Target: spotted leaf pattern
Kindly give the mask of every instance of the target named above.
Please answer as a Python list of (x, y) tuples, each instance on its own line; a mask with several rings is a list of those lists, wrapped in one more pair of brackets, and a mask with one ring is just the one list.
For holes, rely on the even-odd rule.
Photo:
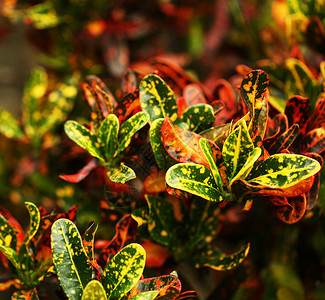
[(148, 113), (150, 117), (150, 123), (159, 118), (165, 118), (166, 116), (170, 117), (174, 122), (178, 115), (178, 110), (176, 102), (174, 93), (171, 89), (159, 76), (155, 75), (147, 75), (141, 80), (139, 89), (140, 91), (140, 99), (142, 110)]
[(83, 293), (81, 300), (107, 300), (107, 297), (106, 292), (100, 281), (96, 280), (91, 280), (86, 286)]
[(7, 138), (22, 139), (24, 138), (24, 134), (20, 127), (18, 122), (12, 114), (8, 111), (0, 107), (0, 131), (3, 135), (7, 137)]
[(14, 250), (16, 247), (17, 240), (16, 236), (16, 233), (14, 229), (9, 223), (6, 219), (5, 217), (0, 214), (0, 245), (2, 245), (13, 248)]
[(67, 296), (71, 299), (80, 299), (88, 282), (92, 279), (92, 269), (86, 253), (78, 230), (74, 224), (70, 220), (62, 218), (58, 220), (53, 224), (51, 232), (51, 244), (53, 261), (60, 284)]
[(30, 241), (34, 236), (38, 230), (40, 223), (40, 213), (36, 205), (30, 202), (25, 202), (25, 206), (27, 207), (29, 213), (30, 219), (30, 225), (29, 229), (26, 234), (24, 243), (28, 244)]
[(97, 135), (99, 146), (100, 144), (100, 152), (104, 155), (106, 160), (109, 161), (111, 160), (117, 148), (118, 144), (119, 122), (117, 117), (113, 114), (109, 114), (102, 122), (98, 130), (98, 135)]
[(121, 250), (110, 260), (105, 269), (102, 279), (102, 283), (108, 295), (108, 299), (115, 300), (119, 300), (134, 287), (141, 277), (144, 269), (146, 257), (146, 253), (142, 246), (138, 244), (132, 243), (125, 247)]
[(98, 224), (96, 224), (93, 222), (87, 229), (84, 234), (83, 233), (82, 240), (83, 246), (88, 257), (90, 261), (94, 261), (95, 260), (94, 253), (94, 239), (98, 228)]
[(112, 181), (118, 183), (124, 183), (132, 179), (136, 178), (136, 174), (135, 173), (131, 168), (127, 166), (123, 163), (122, 162), (118, 168), (112, 168), (108, 169), (107, 174), (108, 178)]

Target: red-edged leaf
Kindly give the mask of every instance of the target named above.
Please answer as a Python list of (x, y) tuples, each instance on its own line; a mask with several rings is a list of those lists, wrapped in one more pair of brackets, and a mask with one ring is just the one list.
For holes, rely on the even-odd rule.
[(22, 244), (25, 238), (25, 234), (21, 226), (18, 221), (14, 218), (8, 210), (2, 206), (0, 206), (0, 213), (8, 222), (13, 228), (16, 232), (16, 236), (17, 248), (19, 248)]
[(186, 291), (181, 293), (176, 299), (176, 300), (180, 300), (189, 299), (197, 298), (198, 294), (199, 293), (193, 290), (189, 290), (191, 291)]
[(288, 119), (289, 126), (291, 126), (294, 124), (298, 124), (300, 128), (300, 132), (304, 133), (306, 129), (307, 123), (308, 117), (309, 119), (310, 109), (310, 103), (309, 98), (307, 98), (300, 96), (295, 96), (291, 98), (290, 98), (287, 103), (285, 109), (285, 113)]
[(321, 154), (325, 149), (325, 129), (322, 127), (311, 130), (307, 133), (304, 139), (303, 144), (304, 148), (304, 152), (315, 153)]
[(276, 213), (279, 219), (286, 223), (291, 224), (298, 222), (304, 215), (307, 207), (307, 203), (306, 196), (304, 193), (303, 195), (287, 198), (289, 205), (276, 207)]
[(185, 87), (183, 91), (183, 97), (185, 102), (186, 108), (190, 107), (194, 105), (203, 103), (207, 103), (206, 99), (202, 90), (197, 84), (190, 84), (186, 86)]
[(288, 198), (286, 197), (270, 197), (269, 199), (273, 204), (277, 206), (281, 206), (290, 205), (288, 201)]
[(161, 130), (164, 146), (169, 155), (177, 161), (180, 162), (191, 162), (200, 164), (204, 165), (209, 168), (209, 164), (202, 151), (199, 144), (199, 139), (203, 137), (195, 133), (178, 127), (174, 125), (171, 121), (169, 117), (166, 117), (162, 125)]
[(137, 112), (141, 111), (141, 107), (139, 97), (139, 92), (140, 91), (136, 90), (124, 96), (122, 100), (118, 105), (114, 111), (119, 120), (120, 124), (121, 124), (130, 116), (136, 113)]
[(79, 173), (69, 175), (67, 174), (63, 174), (59, 175), (60, 178), (64, 180), (69, 182), (76, 183), (81, 181), (86, 177), (87, 177), (90, 172), (98, 166), (98, 162), (97, 159), (92, 159), (79, 171), (77, 172)]
[(215, 85), (213, 93), (214, 99), (220, 100), (224, 104), (224, 108), (216, 115), (216, 119), (218, 123), (218, 124), (222, 124), (233, 118), (234, 115), (237, 111), (238, 105), (235, 92), (233, 88), (229, 82), (223, 79), (219, 79), (215, 84)]
[(136, 233), (137, 223), (130, 215), (126, 215), (117, 223), (115, 227), (116, 233), (112, 239), (101, 252), (97, 260), (100, 266), (104, 267), (106, 264), (109, 256), (114, 255), (120, 250), (127, 244), (135, 238)]
[(311, 130), (315, 128), (323, 127), (323, 124), (325, 124), (325, 98), (323, 97), (321, 97), (317, 100), (316, 105), (314, 111), (310, 119), (310, 124), (308, 125), (308, 129)]

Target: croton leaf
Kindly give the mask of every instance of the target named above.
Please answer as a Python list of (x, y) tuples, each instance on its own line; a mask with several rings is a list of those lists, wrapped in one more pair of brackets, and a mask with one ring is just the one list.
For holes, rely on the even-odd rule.
[(124, 215), (118, 222), (115, 227), (115, 234), (111, 240), (100, 253), (97, 260), (101, 266), (105, 266), (109, 257), (110, 256), (114, 255), (123, 248), (126, 244), (135, 239), (137, 227), (136, 221), (129, 215)]
[(262, 185), (271, 187), (284, 189), (293, 186), (307, 178), (312, 176), (317, 173), (320, 169), (320, 164), (315, 160), (311, 158), (301, 155), (291, 154), (276, 154), (271, 156), (266, 159), (252, 172), (248, 182), (254, 185)]
[(150, 117), (150, 123), (159, 118), (164, 118), (168, 115), (172, 120), (176, 120), (178, 115), (178, 111), (174, 93), (171, 89), (159, 76), (155, 75), (146, 75), (142, 80), (139, 87), (140, 93), (140, 98), (142, 110), (148, 113)]
[(219, 249), (212, 245), (208, 247), (204, 250), (195, 255), (191, 255), (190, 261), (198, 268), (206, 266), (218, 271), (230, 270), (236, 267), (244, 261), (248, 254), (250, 247), (249, 243), (243, 246), (236, 252), (232, 254), (225, 254)]
[(17, 270), (19, 273), (19, 258), (15, 250), (9, 247), (4, 245), (0, 245), (0, 250), (5, 256), (13, 265)]
[(63, 174), (59, 175), (60, 178), (64, 180), (69, 182), (76, 183), (81, 181), (88, 176), (90, 172), (98, 166), (98, 160), (96, 159), (91, 159), (78, 173), (69, 175), (67, 174)]
[(223, 200), (223, 196), (220, 190), (216, 185), (213, 177), (209, 169), (203, 165), (188, 163), (179, 163), (169, 168), (166, 174), (166, 183), (173, 188), (181, 190), (198, 196), (203, 198), (207, 200), (220, 202)]
[(325, 122), (325, 98), (323, 97), (319, 97), (316, 103), (316, 105), (314, 111), (312, 115), (309, 120), (309, 124), (308, 126), (309, 130), (320, 127), (323, 127), (323, 125)]
[(173, 124), (170, 118), (166, 117), (162, 125), (161, 130), (162, 137), (164, 146), (166, 150), (172, 158), (179, 162), (192, 162), (204, 165), (204, 166), (209, 167), (209, 164), (202, 151), (199, 144), (199, 140), (201, 136), (195, 133), (181, 128)]
[(131, 290), (141, 277), (145, 266), (146, 254), (144, 250), (141, 245), (133, 243), (125, 247), (116, 254), (110, 261), (105, 268), (102, 280), (103, 285), (108, 295), (108, 299), (115, 300), (119, 300), (127, 293)]
[(172, 300), (176, 298), (180, 294), (181, 290), (181, 285), (180, 281), (178, 277), (170, 274), (171, 275), (166, 275), (155, 277), (143, 279), (138, 282), (128, 294), (125, 299), (142, 299), (140, 298), (134, 298), (135, 295), (140, 295), (147, 291), (157, 291), (159, 294), (157, 299)]
[(276, 213), (279, 219), (286, 223), (291, 224), (298, 222), (304, 215), (306, 211), (307, 205), (307, 201), (306, 194), (302, 194), (295, 197), (293, 197), (287, 198), (288, 204), (288, 205), (281, 206), (277, 206), (276, 209)]
[(325, 149), (325, 129), (322, 127), (311, 130), (307, 133), (304, 140), (304, 152), (315, 153), (321, 154)]
[(53, 261), (60, 284), (67, 296), (71, 299), (80, 299), (87, 284), (92, 278), (92, 269), (86, 253), (79, 233), (75, 225), (70, 220), (62, 218), (58, 220), (53, 224), (51, 232), (51, 244), (53, 259)]
[(98, 224), (95, 224), (93, 221), (82, 236), (82, 240), (83, 246), (88, 257), (90, 261), (94, 261), (95, 260), (94, 253), (94, 239), (98, 228)]
[(265, 101), (265, 95), (267, 88), (269, 84), (269, 78), (266, 72), (259, 70), (253, 70), (244, 76), (243, 80), (241, 84), (241, 90), (240, 90), (242, 98), (249, 109), (252, 116), (256, 119), (262, 108)]
[(307, 126), (307, 121), (309, 117), (310, 113), (310, 103), (309, 98), (307, 98), (300, 96), (295, 96), (291, 98), (290, 98), (287, 103), (285, 109), (285, 113), (287, 116), (289, 124), (290, 127), (294, 124), (298, 124), (301, 129), (302, 129)]
[(226, 173), (229, 181), (240, 171), (246, 162), (250, 154), (254, 150), (254, 145), (247, 129), (246, 123), (243, 119), (240, 124), (227, 138), (223, 146), (222, 150), (222, 154), (224, 162), (226, 169)]
[(42, 68), (34, 68), (31, 73), (24, 88), (23, 103), (23, 118), (24, 128), (26, 133), (29, 138), (33, 138), (35, 127), (36, 129), (39, 124), (41, 116), (41, 112), (39, 110), (40, 99), (43, 97), (47, 89), (48, 83), (48, 79), (46, 71)]
[(200, 133), (201, 136), (212, 141), (221, 148), (223, 147), (224, 142), (231, 132), (232, 130), (232, 123), (227, 123), (229, 124), (225, 124), (214, 127), (211, 127), (211, 128), (201, 132)]
[(28, 290), (21, 290), (14, 292), (12, 296), (11, 295), (11, 300), (39, 300), (38, 293), (37, 295), (37, 290), (35, 287), (34, 289)]
[(117, 148), (118, 144), (118, 143), (119, 121), (115, 114), (110, 114), (103, 120), (98, 130), (98, 142), (100, 145), (100, 152), (104, 154), (107, 161), (111, 160)]
[(181, 123), (185, 123), (187, 126), (186, 130), (187, 129), (191, 131), (195, 131), (195, 132), (204, 130), (212, 126), (215, 120), (214, 112), (212, 106), (202, 103), (201, 104), (197, 104), (186, 109), (182, 115), (175, 121), (175, 125), (177, 125)]
[(131, 168), (127, 166), (123, 163), (121, 163), (119, 167), (120, 168), (112, 168), (108, 169), (107, 174), (108, 178), (112, 181), (117, 183), (121, 183), (123, 184), (128, 181), (137, 177), (135, 173)]
[(118, 137), (118, 147), (114, 155), (115, 156), (127, 148), (131, 141), (133, 135), (139, 130), (146, 125), (149, 120), (149, 115), (145, 112), (139, 112), (124, 122), (121, 126)]
[(91, 155), (99, 159), (99, 160), (104, 161), (104, 158), (102, 154), (98, 148), (98, 144), (96, 135), (95, 135), (85, 127), (79, 124), (78, 122), (69, 120), (71, 121), (65, 122), (64, 129), (69, 138), (75, 142), (78, 145), (89, 152)]
[(25, 202), (25, 206), (26, 206), (29, 212), (30, 220), (30, 226), (28, 231), (26, 234), (25, 239), (25, 243), (28, 244), (29, 242), (34, 236), (38, 230), (40, 223), (40, 214), (39, 210), (36, 205), (30, 202)]
[(176, 163), (176, 161), (170, 157), (163, 144), (163, 143), (161, 135), (161, 128), (164, 121), (164, 119), (160, 118), (162, 119), (157, 119), (153, 121), (150, 127), (149, 134), (150, 138), (150, 142), (157, 164), (162, 171), (167, 171), (169, 167)]
[(156, 299), (159, 292), (160, 291), (147, 291), (136, 295), (131, 298), (127, 298), (125, 299), (140, 300), (151, 300)]
[(174, 212), (172, 204), (166, 200), (159, 197), (150, 195), (146, 195), (146, 199), (148, 204), (149, 210), (148, 229), (150, 234), (154, 241), (165, 246), (171, 246), (174, 240), (174, 236), (173, 234), (175, 225), (174, 222)]
[(139, 82), (138, 81), (138, 77), (136, 73), (132, 70), (131, 69), (127, 69), (124, 74), (122, 78), (121, 87), (123, 97), (124, 96), (135, 91), (137, 88)]
[(86, 286), (83, 292), (83, 294), (81, 300), (107, 300), (107, 297), (106, 292), (103, 286), (100, 281), (96, 280), (91, 280)]
[(0, 234), (0, 245), (3, 245), (15, 249), (16, 247), (17, 240), (16, 235), (17, 234), (14, 229), (6, 219), (0, 213), (0, 229), (1, 227)]
[(8, 138), (22, 139), (24, 138), (24, 134), (19, 125), (18, 122), (12, 114), (8, 111), (0, 107), (0, 132)]

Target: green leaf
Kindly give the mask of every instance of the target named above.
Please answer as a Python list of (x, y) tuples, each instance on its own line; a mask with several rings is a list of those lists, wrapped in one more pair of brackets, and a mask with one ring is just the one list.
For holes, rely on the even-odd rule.
[(156, 298), (159, 293), (159, 291), (147, 291), (136, 295), (129, 299), (134, 300), (151, 300), (156, 299)]
[(222, 193), (216, 185), (209, 169), (203, 165), (187, 163), (180, 163), (173, 166), (167, 171), (166, 176), (166, 183), (173, 188), (182, 190), (198, 196), (210, 201), (214, 201), (221, 202), (223, 199)]
[(215, 270), (223, 271), (226, 270), (230, 270), (236, 267), (244, 261), (248, 254), (250, 248), (250, 244), (248, 244), (243, 246), (236, 252), (232, 254), (225, 254), (219, 249), (212, 245), (208, 247), (204, 250), (195, 255), (191, 256), (190, 262), (194, 264), (196, 268), (205, 267), (203, 266), (209, 267)]
[(175, 125), (177, 125), (181, 123), (183, 123), (187, 124), (187, 129), (191, 131), (201, 131), (206, 129), (212, 126), (215, 120), (214, 112), (212, 106), (203, 103), (201, 104), (197, 104), (190, 107), (185, 110), (181, 117), (180, 117), (175, 121)]
[(131, 139), (136, 132), (146, 125), (149, 120), (149, 115), (145, 112), (139, 112), (124, 122), (121, 126), (118, 137), (118, 147), (114, 155), (115, 156), (127, 148), (131, 141)]
[(12, 114), (6, 110), (0, 107), (0, 132), (5, 136), (8, 138), (22, 139), (24, 138), (24, 134), (20, 127), (18, 122)]
[(4, 217), (0, 214), (0, 245), (2, 245), (16, 249), (16, 241), (17, 243), (16, 234), (17, 234), (15, 230), (14, 229)]
[(248, 183), (256, 185), (261, 185), (268, 186), (274, 188), (287, 188), (295, 185), (299, 182), (307, 178), (312, 176), (318, 172), (321, 168), (320, 164), (315, 160), (311, 158), (301, 155), (291, 154), (276, 154), (269, 157), (261, 163), (257, 169), (252, 172), (250, 177)]
[(132, 179), (136, 178), (136, 174), (135, 173), (131, 168), (127, 166), (123, 163), (121, 163), (119, 167), (120, 168), (112, 168), (108, 169), (107, 174), (108, 178), (112, 181), (117, 183), (121, 183), (123, 184)]
[(91, 280), (86, 286), (83, 293), (81, 300), (107, 300), (107, 298), (105, 290), (103, 286), (100, 281), (95, 280)]
[(222, 155), (224, 159), (224, 163), (226, 167), (226, 173), (230, 182), (244, 165), (253, 149), (254, 149), (254, 145), (249, 134), (245, 121), (243, 120), (240, 124), (227, 138), (222, 149)]
[(60, 284), (68, 298), (74, 300), (80, 299), (87, 284), (92, 278), (92, 268), (82, 243), (80, 235), (75, 225), (70, 220), (61, 218), (52, 225), (51, 236), (51, 244), (53, 261)]
[(24, 243), (27, 244), (30, 242), (30, 241), (34, 236), (38, 230), (40, 222), (40, 213), (36, 205), (30, 202), (25, 202), (25, 206), (26, 206), (29, 212), (30, 220), (30, 226), (28, 231), (26, 234)]
[(109, 114), (103, 121), (100, 126), (98, 130), (98, 141), (100, 145), (100, 152), (104, 154), (107, 161), (109, 162), (113, 157), (118, 145), (119, 120), (118, 119), (115, 114)]
[(114, 256), (109, 262), (106, 267), (102, 278), (102, 282), (108, 296), (108, 299), (114, 300), (118, 300), (122, 298), (125, 294), (131, 290), (134, 285), (138, 282), (142, 275), (145, 265), (146, 257), (146, 253), (144, 249), (138, 244), (133, 243), (125, 247)]
[(172, 204), (166, 200), (159, 197), (154, 196), (150, 195), (146, 195), (146, 199), (148, 204), (149, 210), (148, 229), (150, 234), (154, 241), (165, 246), (172, 246), (174, 239), (173, 233), (175, 228), (174, 219), (174, 210)]
[(4, 245), (0, 245), (0, 250), (5, 256), (13, 265), (17, 270), (18, 272), (19, 270), (19, 258), (15, 250), (9, 247)]
[(156, 162), (160, 169), (167, 171), (170, 166), (175, 165), (176, 161), (170, 157), (163, 144), (161, 133), (161, 127), (164, 121), (164, 119), (157, 119), (152, 122), (152, 123), (149, 130), (150, 142), (155, 158)]
[(221, 191), (223, 190), (223, 186), (224, 184), (218, 168), (216, 164), (214, 156), (212, 150), (211, 146), (208, 140), (201, 138), (199, 141), (200, 146), (205, 156), (208, 161), (210, 168), (211, 172), (218, 187), (219, 187)]
[(104, 158), (98, 147), (97, 137), (90, 131), (85, 127), (79, 124), (78, 122), (74, 121), (67, 121), (64, 126), (64, 129), (69, 138), (75, 142), (78, 145), (89, 152), (91, 155), (101, 160), (102, 161), (104, 161)]
[(48, 84), (48, 79), (47, 74), (43, 68), (36, 68), (32, 70), (32, 71), (25, 85), (23, 95), (23, 122), (25, 131), (27, 136), (31, 139), (35, 134), (35, 130), (40, 126), (42, 117), (41, 113), (39, 109), (41, 99), (45, 94)]
[(141, 106), (142, 110), (148, 113), (150, 117), (150, 123), (159, 118), (164, 118), (168, 115), (174, 122), (176, 119), (178, 114), (178, 110), (176, 102), (174, 93), (171, 89), (159, 76), (153, 75), (146, 75), (142, 80), (139, 87), (140, 93), (140, 98)]

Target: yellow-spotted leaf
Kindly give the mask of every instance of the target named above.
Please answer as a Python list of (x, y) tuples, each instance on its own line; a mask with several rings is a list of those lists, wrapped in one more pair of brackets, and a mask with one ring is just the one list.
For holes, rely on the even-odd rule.
[(164, 121), (164, 119), (160, 118), (162, 119), (157, 119), (153, 121), (150, 127), (149, 134), (150, 138), (150, 142), (158, 167), (164, 171), (167, 171), (170, 166), (174, 165), (177, 162), (172, 158), (170, 156), (166, 150), (163, 143), (161, 133), (161, 127)]
[(33, 138), (36, 129), (40, 126), (42, 120), (42, 116), (39, 108), (41, 99), (44, 95), (47, 89), (48, 83), (48, 79), (46, 71), (42, 68), (36, 68), (32, 70), (32, 71), (24, 88), (23, 97), (23, 121), (24, 127), (26, 134), (29, 138)]
[(196, 195), (210, 201), (222, 202), (223, 198), (223, 194), (217, 186), (211, 173), (209, 169), (203, 165), (188, 163), (181, 163), (175, 165), (168, 169), (166, 176), (166, 182), (171, 188), (177, 189)]
[(115, 156), (127, 148), (130, 143), (133, 136), (136, 132), (146, 125), (149, 120), (149, 115), (145, 112), (139, 112), (124, 122), (121, 126), (118, 137), (118, 147), (114, 155)]
[(263, 107), (265, 100), (265, 95), (267, 88), (269, 84), (269, 78), (266, 72), (259, 70), (253, 70), (244, 76), (243, 80), (241, 84), (241, 90), (240, 90), (242, 98), (247, 106), (250, 112), (254, 119), (257, 119), (258, 116)]
[(18, 122), (12, 114), (6, 110), (0, 107), (0, 132), (5, 136), (8, 138), (22, 139), (24, 138), (24, 134), (19, 125)]
[(68, 298), (72, 300), (80, 300), (87, 284), (92, 278), (92, 268), (82, 243), (80, 235), (74, 223), (67, 219), (62, 218), (58, 220), (52, 225), (51, 236), (51, 244), (53, 261), (58, 278), (61, 286)]
[(135, 173), (131, 168), (127, 166), (123, 163), (122, 162), (118, 168), (112, 168), (108, 169), (107, 174), (108, 178), (112, 181), (117, 183), (121, 183), (123, 184), (128, 181), (137, 177)]
[(247, 256), (250, 248), (250, 244), (249, 243), (239, 248), (241, 249), (232, 254), (225, 254), (219, 249), (212, 245), (208, 247), (204, 250), (195, 255), (191, 256), (190, 261), (198, 268), (206, 266), (219, 271), (231, 270), (241, 264)]
[(102, 283), (105, 289), (108, 296), (108, 300), (119, 300), (134, 287), (141, 277), (145, 266), (146, 257), (146, 253), (142, 246), (138, 244), (132, 243), (125, 247), (116, 254), (109, 262), (106, 266), (102, 279)]
[(112, 158), (117, 148), (118, 144), (118, 143), (119, 121), (115, 114), (109, 114), (103, 121), (100, 126), (98, 130), (98, 142), (100, 145), (100, 151), (104, 154), (107, 161), (109, 162)]
[(19, 265), (19, 258), (15, 250), (9, 247), (4, 245), (0, 245), (0, 250), (5, 257), (11, 262), (18, 272), (20, 272)]
[(156, 299), (158, 294), (159, 294), (159, 291), (147, 291), (136, 295), (129, 299), (134, 300), (151, 300)]
[(257, 185), (267, 186), (270, 188), (279, 188), (284, 189), (289, 188), (310, 177), (314, 175), (320, 171), (321, 167), (317, 160), (301, 155), (291, 154), (276, 154), (269, 157), (261, 163), (256, 170), (251, 173), (248, 183), (254, 185), (259, 186)]
[(222, 150), (222, 154), (224, 162), (226, 169), (226, 173), (229, 181), (231, 181), (242, 168), (243, 167), (254, 148), (254, 145), (247, 129), (246, 123), (243, 119), (240, 124), (227, 138), (223, 146)]
[(141, 106), (142, 110), (148, 113), (150, 117), (150, 123), (159, 118), (164, 118), (168, 115), (174, 122), (178, 115), (178, 110), (176, 102), (174, 93), (171, 89), (159, 76), (155, 75), (146, 75), (142, 80), (139, 87), (140, 93), (140, 98)]
[(213, 107), (207, 104), (201, 103), (202, 104), (197, 104), (192, 106), (185, 110), (183, 114), (176, 120), (175, 125), (177, 125), (181, 123), (185, 123), (187, 126), (186, 130), (187, 129), (191, 131), (198, 132), (205, 130), (211, 127), (213, 124), (215, 120), (214, 112)]
[(107, 300), (107, 297), (106, 292), (103, 286), (100, 281), (96, 280), (91, 280), (86, 286), (83, 293), (81, 300)]
[(40, 222), (40, 214), (39, 210), (36, 205), (30, 202), (25, 202), (25, 206), (26, 206), (29, 212), (30, 220), (30, 226), (28, 231), (26, 234), (24, 243), (28, 244), (30, 241), (34, 236), (38, 230)]
[(148, 230), (150, 234), (154, 241), (165, 246), (172, 246), (174, 241), (174, 210), (172, 204), (162, 198), (150, 195), (147, 195), (146, 198), (148, 205), (149, 209)]
[(78, 122), (74, 121), (67, 121), (64, 126), (64, 129), (69, 138), (75, 142), (78, 145), (89, 152), (91, 155), (101, 160), (102, 161), (104, 161), (104, 158), (98, 147), (97, 137), (90, 131), (85, 127), (79, 124)]
[(37, 295), (37, 290), (35, 287), (34, 289), (28, 290), (20, 290), (13, 293), (11, 297), (11, 300), (39, 300), (38, 293)]
[(0, 245), (3, 245), (15, 249), (16, 247), (17, 240), (16, 235), (17, 234), (13, 227), (12, 227), (6, 219), (7, 218), (3, 217), (0, 213)]

